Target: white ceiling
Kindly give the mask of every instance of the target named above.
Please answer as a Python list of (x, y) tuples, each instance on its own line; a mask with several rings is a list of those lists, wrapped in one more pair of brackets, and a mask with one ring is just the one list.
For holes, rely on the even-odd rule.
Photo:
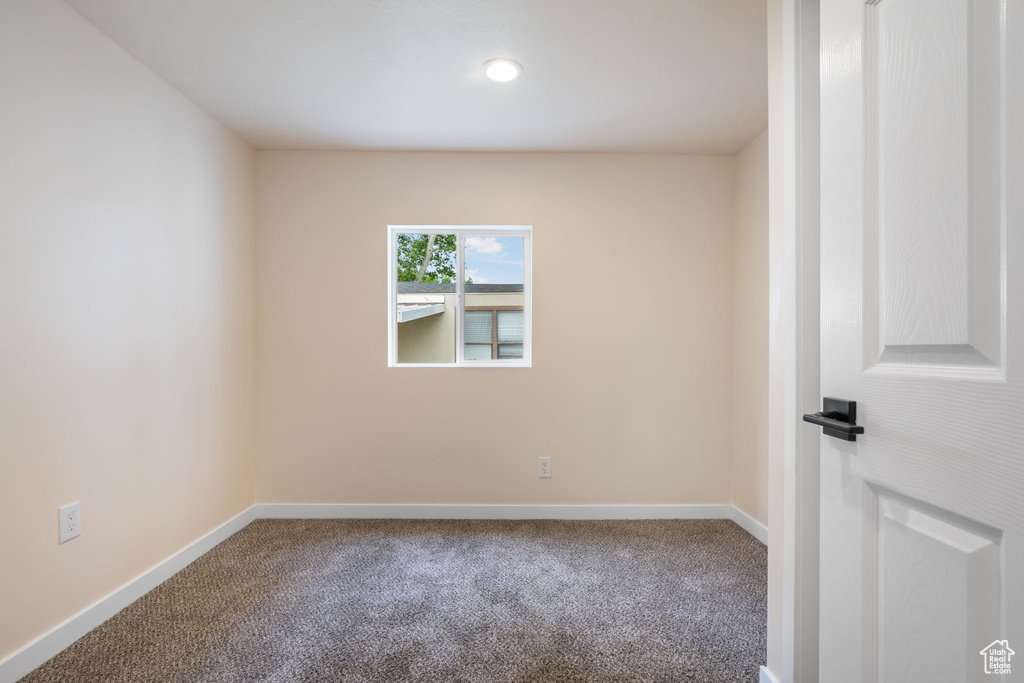
[[(219, 120), (260, 149), (546, 150), (735, 153), (767, 126), (766, 0), (65, 0), (101, 30)], [(523, 78), (505, 85), (483, 78), (481, 64), (492, 57), (512, 57), (524, 66)]]

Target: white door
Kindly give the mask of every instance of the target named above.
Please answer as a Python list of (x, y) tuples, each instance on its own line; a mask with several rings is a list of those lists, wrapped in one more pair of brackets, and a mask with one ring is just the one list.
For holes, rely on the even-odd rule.
[[(821, 436), (821, 682), (947, 683), (1024, 679), (1024, 0), (821, 0), (822, 394), (857, 401), (858, 422), (866, 431), (853, 442)], [(997, 679), (985, 673), (982, 649), (995, 641), (1008, 641), (1012, 674)]]

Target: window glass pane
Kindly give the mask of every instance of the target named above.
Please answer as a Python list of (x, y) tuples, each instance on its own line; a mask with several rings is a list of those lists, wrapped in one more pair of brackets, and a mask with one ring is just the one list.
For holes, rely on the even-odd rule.
[(455, 323), (456, 319), (455, 298), (457, 236), (441, 234), (400, 234), (395, 237), (396, 279), (397, 363), (455, 363)]
[(499, 344), (498, 349), (498, 359), (521, 359), (523, 356), (523, 344)]
[(467, 344), (478, 343), (492, 344), (492, 315), (491, 311), (466, 311), (465, 318), (465, 341)]
[(470, 360), (490, 360), (492, 356), (492, 348), (491, 344), (465, 344), (465, 359)]
[(519, 310), (510, 310), (508, 311), (500, 310), (497, 312), (498, 322), (498, 340), (499, 344), (507, 342), (522, 343), (524, 338), (523, 315), (523, 311)]
[[(465, 304), (467, 308), (478, 308), (484, 310), (466, 310), (465, 315), (466, 342), (483, 341), (484, 323), (480, 322), (479, 337), (470, 337), (470, 328), (487, 316), (486, 331), (489, 336), (493, 333), (491, 319), (492, 311), (512, 307), (521, 309), (524, 304), (524, 238), (480, 235), (464, 235)], [(523, 343), (523, 314), (521, 310), (511, 311), (498, 310), (498, 341)], [(522, 357), (522, 347), (515, 350), (509, 349), (505, 354), (518, 352), (518, 356), (506, 355), (507, 358)], [(471, 359), (467, 346), (466, 358)], [(485, 341), (491, 341), (492, 337), (488, 336)], [(492, 358), (489, 352), (486, 358)]]

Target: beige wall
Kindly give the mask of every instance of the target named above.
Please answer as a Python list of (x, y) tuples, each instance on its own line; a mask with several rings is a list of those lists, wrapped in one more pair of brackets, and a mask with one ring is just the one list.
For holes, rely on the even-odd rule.
[[(268, 502), (625, 503), (726, 503), (730, 502), (731, 422), (733, 157), (662, 155), (259, 152), (257, 158), (258, 385), (259, 500)], [(389, 224), (525, 224), (534, 226), (534, 367), (527, 369), (387, 368), (385, 227)], [(536, 457), (553, 456), (553, 479), (536, 478)]]
[(732, 503), (762, 524), (768, 523), (768, 287), (768, 134), (766, 130), (736, 156), (733, 294), (732, 457)]
[[(249, 148), (130, 57), (60, 0), (13, 0), (0, 5), (0, 353), (0, 659), (175, 552), (251, 504), (254, 499), (252, 456), (253, 320), (252, 152)], [(57, 506), (78, 500), (82, 503), (83, 534), (58, 546)]]

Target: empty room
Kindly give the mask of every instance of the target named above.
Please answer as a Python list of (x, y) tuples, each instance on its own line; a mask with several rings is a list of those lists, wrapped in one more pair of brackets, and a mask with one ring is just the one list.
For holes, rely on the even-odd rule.
[(865, 683), (883, 681), (955, 683), (1021, 675), (1012, 649), (1024, 645), (1024, 390), (1024, 132), (1024, 3), (1011, 0), (0, 0), (0, 683), (192, 681)]

